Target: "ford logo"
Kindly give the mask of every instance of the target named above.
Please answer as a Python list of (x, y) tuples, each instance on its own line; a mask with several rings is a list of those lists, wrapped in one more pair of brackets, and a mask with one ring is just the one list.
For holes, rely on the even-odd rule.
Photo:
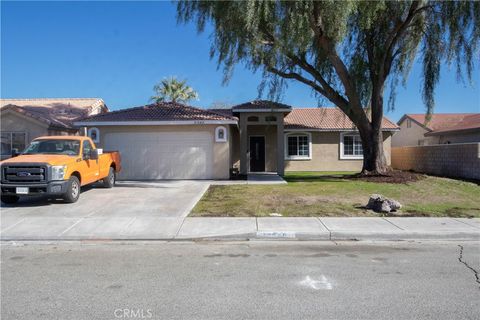
[(17, 172), (17, 176), (20, 177), (26, 177), (31, 175), (31, 173), (27, 172)]

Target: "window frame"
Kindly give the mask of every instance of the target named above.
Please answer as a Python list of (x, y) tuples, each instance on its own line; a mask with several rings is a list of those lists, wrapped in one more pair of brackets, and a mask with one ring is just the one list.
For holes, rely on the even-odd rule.
[[(219, 126), (215, 128), (215, 142), (227, 142), (228, 140), (228, 131), (226, 127), (222, 126)], [(219, 133), (222, 129), (224, 133), (224, 137), (223, 138), (219, 138)]]
[(344, 137), (348, 136), (352, 136), (353, 137), (357, 136), (360, 138), (360, 142), (361, 140), (360, 136), (358, 132), (344, 132), (340, 133), (340, 159), (345, 160), (361, 160), (364, 158), (363, 155), (345, 155), (344, 150)]
[[(82, 143), (81, 148), (81, 156), (83, 160), (89, 160), (90, 158), (91, 151), (95, 149), (94, 148), (92, 144), (88, 140), (84, 140)], [(88, 144), (90, 149), (88, 153), (85, 153), (85, 144)]]
[(406, 124), (407, 128), (411, 128), (412, 126), (412, 120), (408, 118), (407, 119)]
[(2, 131), (0, 132), (3, 136), (3, 134), (7, 134), (9, 135), (10, 153), (11, 154), (1, 154), (2, 158), (6, 156), (13, 156), (13, 149), (14, 151), (13, 144), (13, 134), (24, 134), (24, 149), (22, 150), (17, 150), (18, 154), (19, 153), (23, 152), (28, 145), (28, 133), (25, 131)]
[[(100, 141), (100, 132), (98, 128), (96, 127), (90, 127), (92, 128), (88, 128), (87, 132), (87, 136), (96, 144), (98, 144)], [(96, 133), (96, 139), (91, 138), (91, 133), (94, 132)]]
[(266, 121), (264, 122), (271, 123), (276, 123), (277, 121), (277, 116), (273, 115), (268, 115), (270, 116), (265, 116), (264, 120)]
[[(284, 136), (284, 159), (287, 160), (312, 160), (312, 137), (311, 133), (307, 132), (292, 132), (290, 133), (286, 133)], [(307, 137), (308, 145), (308, 152), (309, 152), (308, 156), (302, 155), (298, 155), (298, 150), (299, 152), (298, 145), (298, 137), (304, 137), (306, 136)], [(289, 150), (288, 141), (289, 137), (297, 137), (297, 155), (289, 155), (288, 148)]]

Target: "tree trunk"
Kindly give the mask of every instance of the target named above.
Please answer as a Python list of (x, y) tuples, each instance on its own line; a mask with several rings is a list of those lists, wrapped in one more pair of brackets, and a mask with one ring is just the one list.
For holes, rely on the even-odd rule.
[(387, 164), (383, 148), (383, 135), (382, 131), (383, 115), (383, 85), (384, 81), (374, 81), (374, 85), (372, 89), (371, 108), (371, 121), (366, 125), (356, 126), (359, 130), (362, 141), (363, 153), (363, 165), (361, 173), (363, 175), (383, 175), (390, 169)]
[(371, 129), (366, 132), (360, 131), (360, 135), (362, 140), (363, 154), (363, 165), (361, 173), (363, 175), (383, 175), (389, 170), (384, 153), (383, 146), (383, 135), (381, 130), (375, 130)]

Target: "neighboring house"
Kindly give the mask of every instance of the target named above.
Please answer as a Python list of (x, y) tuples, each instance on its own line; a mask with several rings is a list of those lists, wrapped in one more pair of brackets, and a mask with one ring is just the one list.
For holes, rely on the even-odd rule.
[[(289, 106), (268, 101), (253, 101), (225, 109), (200, 109), (176, 103), (167, 103), (155, 104), (101, 114), (85, 118), (75, 122), (76, 125), (86, 127), (89, 135), (104, 149), (120, 151), (122, 159), (122, 170), (119, 179), (228, 179), (230, 168), (237, 166), (242, 174), (253, 172), (275, 172), (283, 176), (285, 170), (289, 171), (310, 170), (318, 171), (349, 170), (360, 170), (362, 166), (362, 150), (361, 141), (351, 121), (338, 108), (315, 108), (293, 109)], [(384, 137), (384, 148), (387, 160), (390, 164), (390, 148), (391, 136), (399, 127), (385, 118), (383, 123)]]
[(425, 114), (406, 114), (397, 122), (400, 127), (400, 132), (394, 135), (392, 139), (392, 146), (396, 147), (407, 146), (416, 146), (442, 144), (457, 143), (463, 143), (480, 142), (480, 113), (445, 113), (443, 114), (433, 114), (429, 122), (425, 122), (426, 118)]
[(21, 152), (31, 140), (39, 136), (52, 135), (59, 135), (78, 134), (78, 129), (71, 123), (76, 119), (109, 111), (102, 99), (94, 98), (66, 98), (64, 99), (0, 99), (1, 141), (1, 155), (2, 159), (8, 158), (15, 152)]

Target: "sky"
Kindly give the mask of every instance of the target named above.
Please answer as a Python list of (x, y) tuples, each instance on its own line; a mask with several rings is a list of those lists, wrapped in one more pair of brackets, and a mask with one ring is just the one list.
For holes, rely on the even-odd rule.
[[(178, 25), (176, 19), (176, 4), (169, 2), (132, 2), (120, 1), (98, 2), (47, 2), (1, 1), (1, 98), (101, 97), (111, 110), (146, 105), (153, 94), (152, 86), (163, 79), (172, 76), (184, 79), (199, 93), (200, 99), (190, 104), (206, 108), (217, 102), (231, 104), (246, 102), (257, 98), (261, 74), (255, 74), (239, 65), (228, 85), (222, 85), (223, 72), (209, 56), (210, 44), (209, 32), (198, 34), (194, 24)], [(474, 74), (473, 84), (457, 82), (454, 68), (443, 65), (440, 82), (435, 94), (436, 104), (435, 112), (480, 112), (480, 70), (477, 64)], [(415, 65), (411, 73), (406, 88), (398, 87), (395, 111), (386, 111), (386, 116), (397, 122), (404, 113), (425, 113), (425, 108), (421, 96), (421, 65)], [(297, 107), (314, 107), (319, 104), (306, 86), (291, 81), (280, 102)], [(328, 101), (322, 105), (333, 106)]]

